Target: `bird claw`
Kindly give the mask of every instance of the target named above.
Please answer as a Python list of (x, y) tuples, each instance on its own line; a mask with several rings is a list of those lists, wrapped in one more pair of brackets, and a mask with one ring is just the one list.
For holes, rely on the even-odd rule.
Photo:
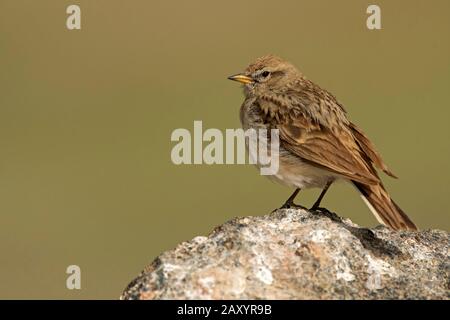
[(315, 206), (311, 207), (308, 211), (314, 213), (319, 213), (332, 214), (332, 212), (327, 209), (322, 207), (318, 207), (318, 206), (316, 207)]
[(299, 205), (298, 205), (292, 202), (293, 203), (288, 203), (288, 202), (284, 204), (278, 209), (301, 209), (306, 210), (308, 209), (303, 206)]

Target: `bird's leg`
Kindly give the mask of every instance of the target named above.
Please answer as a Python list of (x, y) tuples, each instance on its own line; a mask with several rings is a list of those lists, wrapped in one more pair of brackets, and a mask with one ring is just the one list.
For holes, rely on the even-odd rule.
[(301, 208), (306, 209), (302, 206), (298, 205), (294, 203), (294, 200), (297, 195), (301, 189), (299, 188), (298, 187), (286, 201), (280, 209), (291, 208)]
[(313, 205), (310, 209), (311, 210), (316, 210), (318, 209), (323, 198), (326, 193), (333, 182), (334, 181), (329, 181), (325, 186), (322, 191), (315, 203)]

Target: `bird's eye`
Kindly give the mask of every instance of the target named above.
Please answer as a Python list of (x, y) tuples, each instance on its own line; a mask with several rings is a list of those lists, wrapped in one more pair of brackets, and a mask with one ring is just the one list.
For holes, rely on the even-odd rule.
[(270, 72), (269, 71), (265, 71), (261, 73), (262, 77), (267, 78), (265, 77), (269, 76)]

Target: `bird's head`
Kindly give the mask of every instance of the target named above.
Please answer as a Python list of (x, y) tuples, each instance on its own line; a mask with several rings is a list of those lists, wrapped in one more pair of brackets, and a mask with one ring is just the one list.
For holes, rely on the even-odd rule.
[(259, 58), (248, 66), (243, 73), (236, 74), (229, 77), (228, 79), (242, 83), (243, 83), (246, 94), (270, 91), (274, 92), (279, 91), (286, 87), (287, 84), (302, 76), (300, 72), (290, 63), (274, 55), (268, 55)]

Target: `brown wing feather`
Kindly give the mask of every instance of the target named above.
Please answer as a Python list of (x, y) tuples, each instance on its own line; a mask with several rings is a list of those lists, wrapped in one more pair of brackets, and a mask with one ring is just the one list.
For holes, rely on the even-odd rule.
[(313, 123), (309, 121), (299, 114), (293, 120), (285, 124), (279, 124), (280, 138), (282, 146), (289, 151), (303, 159), (308, 161), (315, 165), (319, 166), (355, 181), (370, 185), (379, 183), (380, 181), (370, 164), (369, 164), (362, 158), (361, 151), (355, 140), (348, 130), (341, 130), (339, 133), (339, 138), (329, 129)]
[(388, 175), (394, 178), (398, 177), (391, 171), (388, 168), (377, 151), (376, 151), (374, 146), (364, 133), (355, 125), (352, 123), (350, 123), (350, 128), (358, 144), (373, 164)]

